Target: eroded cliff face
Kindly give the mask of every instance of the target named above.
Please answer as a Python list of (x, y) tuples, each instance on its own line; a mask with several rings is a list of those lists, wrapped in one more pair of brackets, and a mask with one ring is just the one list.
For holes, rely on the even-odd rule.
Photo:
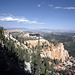
[(45, 52), (43, 53), (47, 53), (43, 55), (43, 54), (42, 52), (41, 56), (45, 56), (44, 55), (49, 57), (53, 59), (54, 59), (54, 58), (59, 60), (62, 59), (62, 61), (67, 60), (69, 58), (69, 54), (68, 54), (67, 50), (64, 49), (64, 47), (63, 43), (60, 43), (56, 46), (55, 47), (52, 43), (50, 48), (49, 46), (48, 49), (44, 50), (46, 49), (41, 50)]
[[(46, 40), (44, 39), (40, 39), (40, 45), (42, 46), (44, 46), (41, 51), (41, 57), (50, 57), (52, 59), (58, 59), (58, 60), (62, 59), (62, 61), (64, 61), (68, 59), (69, 58), (69, 54), (68, 54), (67, 50), (64, 49), (64, 47), (63, 43), (58, 43), (55, 47), (54, 44), (50, 43)], [(34, 47), (38, 45), (38, 40), (31, 40), (33, 41), (29, 40), (24, 42), (26, 43), (27, 42), (32, 49), (32, 46), (34, 46)], [(45, 45), (43, 45), (43, 44), (44, 44)]]
[[(28, 47), (32, 48), (32, 46), (36, 47), (38, 45), (38, 41), (40, 41), (39, 45), (40, 44), (41, 47), (42, 45), (41, 56), (42, 57), (48, 57), (52, 59), (55, 59), (53, 58), (60, 60), (61, 58), (63, 62), (64, 61), (68, 59), (69, 57), (68, 51), (64, 49), (64, 47), (63, 43), (58, 43), (55, 47), (54, 44), (50, 43), (46, 40), (42, 38), (39, 40), (30, 40), (24, 41), (24, 44), (26, 44), (27, 42), (28, 46)], [(18, 40), (17, 40), (10, 35), (10, 37), (7, 32), (5, 33), (5, 37), (9, 37), (14, 41), (18, 41), (17, 42), (16, 44), (20, 45), (20, 41), (19, 43)], [(26, 47), (25, 46), (27, 45), (24, 45), (25, 49)], [(22, 45), (21, 45), (22, 47), (24, 46)], [(9, 36), (7, 36), (7, 35), (8, 35)]]

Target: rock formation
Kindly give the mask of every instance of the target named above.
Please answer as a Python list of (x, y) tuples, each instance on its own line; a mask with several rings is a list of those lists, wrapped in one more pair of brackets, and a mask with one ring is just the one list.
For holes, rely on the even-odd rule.
[[(32, 48), (33, 45), (34, 47), (38, 45), (38, 41), (40, 41), (40, 46), (44, 46), (43, 47), (41, 51), (41, 57), (48, 57), (52, 59), (55, 59), (53, 58), (60, 60), (61, 58), (63, 62), (64, 61), (68, 59), (69, 57), (68, 51), (64, 49), (64, 47), (63, 43), (58, 43), (55, 47), (54, 44), (50, 43), (46, 40), (42, 38), (38, 39), (40, 40), (30, 40), (24, 41), (24, 44), (28, 43), (26, 44), (28, 44), (28, 47)], [(13, 41), (17, 41), (18, 44), (20, 42), (14, 38), (10, 35), (9, 37), (10, 37)], [(7, 33), (8, 31), (4, 34), (7, 34), (5, 36), (8, 37), (7, 35), (9, 35)], [(27, 45), (24, 45), (24, 48), (25, 46)], [(23, 46), (22, 46), (22, 47), (23, 47)]]
[(20, 30), (7, 30), (7, 32), (20, 32), (20, 33), (24, 31)]
[(56, 46), (55, 47), (52, 43), (50, 48), (49, 46), (48, 49), (44, 49), (42, 50), (43, 52), (41, 55), (44, 53), (44, 55), (49, 57), (53, 59), (54, 59), (54, 58), (59, 60), (62, 59), (62, 61), (67, 60), (69, 58), (69, 54), (68, 54), (67, 50), (64, 49), (64, 47), (63, 43), (60, 43)]
[[(64, 49), (64, 46), (63, 43), (58, 43), (56, 46), (54, 46), (55, 45), (50, 43), (46, 40), (45, 39), (40, 39), (40, 45), (43, 46), (43, 44), (46, 45), (42, 48), (42, 50), (41, 50), (41, 57), (50, 57), (51, 59), (54, 59), (54, 58), (59, 60), (62, 59), (62, 61), (64, 61), (67, 60), (69, 58), (69, 55), (68, 53), (67, 50)], [(25, 44), (28, 43), (31, 49), (33, 45), (34, 47), (38, 45), (38, 40), (27, 40), (27, 41), (24, 41)], [(46, 47), (45, 47), (46, 46)]]

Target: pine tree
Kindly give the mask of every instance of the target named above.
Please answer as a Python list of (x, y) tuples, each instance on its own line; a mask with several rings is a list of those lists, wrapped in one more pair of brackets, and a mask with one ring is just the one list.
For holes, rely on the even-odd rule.
[(52, 63), (50, 67), (51, 75), (54, 75), (54, 67), (53, 69), (54, 65), (53, 66), (54, 61), (52, 59)]
[(0, 43), (3, 45), (4, 33), (4, 28), (2, 27), (0, 27)]
[(48, 73), (49, 67), (49, 63), (50, 59), (47, 57), (48, 58), (43, 58), (44, 65), (45, 69), (45, 74), (47, 75)]
[(38, 41), (38, 46), (34, 47), (36, 48), (33, 47), (32, 52), (32, 71), (33, 75), (44, 75), (45, 73), (45, 67), (43, 62), (42, 64), (42, 59), (40, 55), (41, 48), (40, 45), (40, 37)]
[(4, 31), (3, 33), (4, 28), (2, 27), (0, 27), (0, 39), (2, 40), (4, 37)]
[(32, 52), (31, 56), (32, 56), (31, 64), (32, 74), (35, 75), (35, 68), (36, 62), (35, 64), (36, 60), (35, 62), (36, 56), (34, 52), (35, 48), (34, 50), (34, 47), (32, 47)]
[(29, 55), (27, 48), (25, 51), (25, 61), (28, 62), (30, 61), (30, 53)]
[(38, 46), (36, 52), (37, 50), (36, 57), (36, 68), (35, 75), (40, 75), (41, 73), (41, 67), (42, 63), (40, 53), (41, 48), (40, 50), (41, 46), (40, 48), (40, 37), (38, 40)]

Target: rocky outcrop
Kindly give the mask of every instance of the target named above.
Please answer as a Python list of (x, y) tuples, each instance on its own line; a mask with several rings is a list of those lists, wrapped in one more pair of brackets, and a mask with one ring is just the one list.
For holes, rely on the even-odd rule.
[(47, 48), (49, 49), (45, 49), (41, 50), (43, 51), (41, 55), (44, 56), (44, 55), (49, 57), (53, 59), (58, 59), (58, 60), (62, 59), (62, 61), (64, 61), (68, 59), (69, 57), (68, 51), (64, 49), (64, 47), (63, 43), (60, 43), (56, 46), (55, 47), (52, 43), (50, 47)]
[[(44, 46), (41, 51), (41, 57), (50, 57), (51, 59), (55, 59), (53, 58), (60, 60), (61, 58), (63, 62), (64, 61), (68, 59), (69, 57), (68, 51), (64, 49), (64, 47), (63, 43), (58, 43), (55, 47), (54, 44), (49, 43), (48, 41), (44, 39), (40, 39), (39, 42), (40, 40), (40, 45), (43, 46)], [(33, 45), (34, 47), (38, 45), (38, 40), (28, 40), (23, 42), (26, 44), (26, 43), (32, 48)]]
[[(22, 46), (23, 48), (26, 48), (28, 46), (28, 47), (32, 48), (32, 46), (36, 47), (38, 45), (38, 42), (40, 44), (40, 46), (42, 46), (42, 50), (41, 50), (41, 57), (49, 57), (49, 58), (54, 59), (54, 58), (59, 60), (62, 59), (62, 61), (64, 61), (67, 60), (69, 57), (68, 51), (64, 49), (64, 46), (63, 43), (59, 43), (55, 47), (54, 44), (50, 43), (48, 41), (42, 38), (41, 38), (39, 40), (27, 40), (27, 41), (24, 41), (24, 44), (21, 45), (19, 41), (12, 37), (12, 35), (9, 35), (9, 38), (12, 39), (13, 41), (16, 41), (16, 45), (19, 45), (20, 44), (20, 46)], [(7, 31), (5, 34), (6, 34), (6, 38), (8, 34), (7, 32), (9, 32)], [(24, 44), (26, 44), (25, 46)], [(28, 45), (26, 46), (26, 45)], [(39, 42), (40, 42), (40, 43)]]
[(55, 57), (55, 59), (59, 59), (60, 61), (60, 59), (64, 60), (68, 59), (69, 55), (67, 51), (67, 50), (64, 49), (64, 47), (63, 43), (60, 43), (56, 46), (52, 46), (52, 51), (49, 52), (51, 52), (51, 56), (54, 60)]
[[(29, 39), (34, 39), (32, 40), (37, 39), (40, 37), (40, 34), (36, 33), (34, 33), (26, 32), (27, 33), (24, 32), (20, 34), (19, 33), (19, 37)], [(12, 33), (14, 36), (16, 34), (18, 37), (17, 33)]]
[(32, 46), (35, 47), (38, 45), (38, 41), (40, 41), (40, 45), (41, 45), (45, 42), (48, 41), (42, 38), (39, 40), (28, 40), (24, 41), (24, 44), (28, 44), (29, 47), (32, 48)]

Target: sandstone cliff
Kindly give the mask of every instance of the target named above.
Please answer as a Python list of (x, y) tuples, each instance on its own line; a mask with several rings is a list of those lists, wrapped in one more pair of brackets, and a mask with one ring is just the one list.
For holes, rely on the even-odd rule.
[[(23, 44), (25, 49), (26, 48), (26, 45), (24, 45), (24, 44), (27, 44), (29, 48), (29, 47), (32, 48), (32, 46), (36, 47), (38, 45), (38, 41), (40, 41), (40, 46), (42, 46), (42, 50), (41, 50), (41, 57), (48, 57), (52, 59), (54, 59), (54, 58), (59, 60), (62, 59), (62, 61), (64, 61), (67, 60), (69, 57), (68, 51), (64, 49), (64, 46), (63, 43), (59, 43), (55, 47), (54, 44), (48, 42), (48, 41), (42, 38), (40, 38), (39, 40), (27, 40), (27, 41), (24, 41), (24, 44)], [(8, 31), (5, 33), (5, 37), (11, 38), (13, 41), (16, 41), (17, 43), (15, 43), (19, 45), (20, 42), (11, 36), (11, 35), (10, 36), (8, 34), (10, 33), (7, 34)], [(21, 45), (23, 47), (22, 45)], [(7, 35), (8, 35), (8, 36)]]
[[(55, 47), (54, 44), (50, 43), (46, 40), (44, 39), (40, 39), (40, 45), (44, 47), (42, 48), (41, 53), (41, 57), (50, 57), (51, 59), (55, 59), (53, 58), (60, 60), (61, 58), (63, 62), (64, 61), (68, 59), (69, 57), (68, 51), (64, 49), (64, 47), (63, 43), (58, 43)], [(38, 45), (38, 40), (26, 40), (28, 41), (24, 41), (24, 43), (28, 43), (28, 44), (30, 47), (31, 49), (33, 45), (34, 47)]]
[(64, 49), (64, 47), (63, 43), (60, 43), (56, 46), (55, 47), (52, 43), (50, 48), (49, 46), (48, 49), (44, 50), (46, 49), (41, 50), (44, 52), (40, 55), (43, 55), (43, 53), (47, 53), (44, 55), (47, 56), (53, 59), (55, 58), (56, 59), (60, 59), (58, 60), (62, 59), (62, 61), (67, 60), (69, 58), (69, 54), (68, 54), (67, 50)]

